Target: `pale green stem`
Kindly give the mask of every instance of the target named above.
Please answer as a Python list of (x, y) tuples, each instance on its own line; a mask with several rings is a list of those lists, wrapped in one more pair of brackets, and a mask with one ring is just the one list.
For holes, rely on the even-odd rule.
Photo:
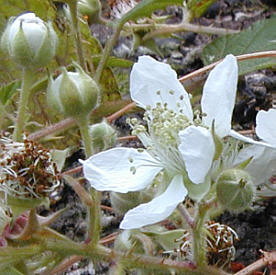
[(170, 270), (174, 270), (181, 274), (187, 274), (200, 275), (204, 274), (221, 275), (231, 275), (215, 267), (207, 266), (201, 270), (197, 269), (195, 265), (191, 262), (175, 261), (167, 258), (152, 256), (138, 254), (132, 253), (124, 253), (98, 245), (93, 247), (82, 244), (75, 243), (71, 242), (65, 242), (57, 240), (41, 240), (44, 242), (44, 246), (45, 250), (49, 250), (54, 251), (63, 255), (64, 256), (77, 255), (81, 255), (89, 258), (96, 261), (102, 260), (107, 261), (114, 261), (114, 259), (120, 259), (121, 264), (130, 269), (137, 268), (142, 268), (148, 270), (156, 271), (156, 274), (163, 274)]
[[(95, 246), (98, 243), (100, 236), (101, 225), (100, 220), (100, 193), (95, 190), (95, 189), (91, 187), (90, 190), (91, 197), (93, 201), (93, 205), (88, 207), (88, 222), (89, 226), (88, 233), (88, 238), (89, 238), (91, 242), (90, 241), (91, 246)], [(92, 150), (91, 137), (89, 133), (89, 121), (88, 116), (84, 116), (77, 119), (76, 119), (80, 129), (81, 134), (85, 149), (86, 158), (90, 157), (92, 154)]]
[(209, 208), (205, 203), (201, 203), (198, 205), (197, 214), (195, 220), (195, 225), (192, 231), (193, 235), (193, 259), (197, 266), (199, 268), (203, 270), (206, 268), (207, 264), (207, 257), (206, 236), (206, 231), (205, 224), (209, 216), (208, 214), (209, 210)]
[(145, 41), (159, 35), (169, 34), (177, 32), (188, 31), (192, 32), (201, 33), (220, 35), (227, 35), (232, 34), (239, 33), (239, 31), (235, 30), (220, 28), (205, 26), (197, 25), (184, 22), (186, 23), (177, 24), (173, 25), (165, 24), (133, 24), (125, 25), (124, 28), (136, 31), (141, 30), (149, 29), (149, 28), (153, 30), (147, 34), (143, 37), (143, 41)]
[(76, 119), (77, 123), (79, 127), (83, 143), (84, 143), (84, 146), (86, 158), (90, 157), (92, 154), (92, 150), (91, 137), (89, 133), (89, 116), (87, 115), (88, 116), (84, 116), (77, 118)]
[(181, 203), (182, 204), (179, 204), (177, 208), (181, 215), (189, 226), (192, 228), (196, 227), (195, 226), (195, 222), (193, 218), (188, 211), (185, 206)]
[(13, 134), (13, 139), (16, 141), (21, 141), (22, 139), (22, 134), (24, 129), (26, 117), (26, 112), (28, 104), (28, 101), (31, 89), (31, 86), (33, 82), (33, 71), (25, 69), (23, 69), (23, 76), (22, 87), (20, 92), (20, 96), (18, 110), (17, 116), (16, 123)]
[(102, 73), (112, 49), (116, 42), (120, 34), (123, 24), (119, 22), (118, 23), (114, 25), (114, 32), (111, 38), (108, 40), (103, 52), (102, 57), (97, 68), (95, 76), (95, 81), (97, 81), (99, 83), (101, 76)]
[(68, 3), (69, 7), (72, 21), (72, 28), (74, 36), (75, 42), (75, 47), (77, 52), (78, 62), (85, 71), (87, 71), (87, 69), (84, 57), (82, 44), (81, 39), (81, 33), (80, 33), (78, 17), (77, 12), (77, 1), (71, 1)]

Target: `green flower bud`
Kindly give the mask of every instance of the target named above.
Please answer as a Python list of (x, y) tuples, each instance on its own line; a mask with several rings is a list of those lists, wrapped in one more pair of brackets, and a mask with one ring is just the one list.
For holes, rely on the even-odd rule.
[(87, 74), (83, 71), (81, 67), (75, 64), (77, 72), (69, 72), (64, 68), (62, 68), (62, 74), (60, 75), (54, 80), (51, 77), (47, 92), (47, 96), (48, 104), (58, 111), (62, 113), (68, 117), (72, 117), (76, 118), (85, 116), (89, 114), (97, 105), (100, 92), (99, 88), (95, 81)]
[(110, 126), (106, 120), (104, 120), (100, 123), (98, 123), (93, 125), (89, 127), (89, 132), (91, 137), (92, 143), (93, 152), (96, 153), (110, 148), (114, 146), (116, 142), (117, 138), (117, 135), (115, 130)]
[(250, 206), (254, 198), (254, 185), (248, 173), (242, 170), (238, 169), (230, 169), (221, 173), (217, 181), (216, 190), (217, 194), (217, 198), (220, 204), (226, 209), (230, 211), (239, 212), (244, 210)]
[(96, 23), (98, 22), (101, 15), (101, 4), (99, 0), (81, 0), (79, 1), (78, 2), (78, 9), (81, 14), (89, 17), (89, 23)]
[(58, 41), (57, 36), (51, 24), (52, 23), (46, 23), (33, 13), (25, 13), (15, 18), (11, 18), (1, 38), (1, 47), (5, 53), (7, 53), (11, 58), (13, 60), (21, 66), (30, 69), (35, 69), (47, 65), (55, 55)]

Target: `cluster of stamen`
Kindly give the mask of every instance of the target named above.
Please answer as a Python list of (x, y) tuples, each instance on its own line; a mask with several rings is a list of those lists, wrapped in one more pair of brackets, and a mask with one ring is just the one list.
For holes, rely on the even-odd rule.
[(15, 142), (3, 136), (0, 140), (0, 190), (3, 191), (5, 195), (9, 195), (21, 198), (38, 198), (47, 197), (50, 192), (54, 191), (59, 184), (59, 178), (56, 164), (52, 160), (49, 150), (44, 148), (40, 145), (30, 140), (24, 139), (24, 142)]
[(210, 234), (210, 237), (207, 237), (208, 249), (208, 255), (209, 259), (214, 261), (215, 259), (217, 266), (221, 263), (226, 264), (224, 263), (228, 263), (234, 258), (235, 254), (234, 242), (239, 240), (237, 233), (230, 227), (229, 226), (212, 221), (208, 221), (206, 225), (208, 230)]
[(144, 119), (148, 122), (149, 130), (158, 140), (163, 142), (168, 145), (177, 146), (178, 142), (178, 133), (182, 130), (191, 125), (191, 123), (184, 114), (180, 112), (176, 112), (173, 110), (168, 109), (165, 103), (162, 107), (161, 103), (157, 103), (156, 107), (151, 110), (150, 109), (150, 113), (146, 112)]
[[(205, 225), (208, 232), (206, 239), (207, 243), (208, 259), (213, 264), (219, 265), (221, 263), (226, 263), (233, 259), (235, 254), (234, 242), (238, 240), (238, 236), (236, 232), (230, 227), (213, 221), (208, 221)], [(180, 238), (176, 239), (175, 241), (179, 246), (172, 251), (166, 251), (163, 253), (173, 255), (187, 259), (189, 259), (192, 254), (192, 247), (191, 236), (190, 232), (185, 230), (183, 234)]]

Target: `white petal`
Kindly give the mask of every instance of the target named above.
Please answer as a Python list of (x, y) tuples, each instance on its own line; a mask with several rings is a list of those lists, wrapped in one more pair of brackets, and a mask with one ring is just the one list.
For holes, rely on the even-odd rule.
[[(135, 63), (131, 72), (130, 79), (130, 92), (132, 100), (136, 102), (141, 107), (145, 109), (148, 106), (155, 107), (157, 102), (168, 103), (168, 109), (176, 111), (182, 109), (184, 114), (189, 120), (193, 120), (193, 114), (188, 93), (187, 93), (182, 85), (177, 78), (176, 72), (167, 64), (159, 62), (148, 56), (139, 57), (138, 63)], [(173, 90), (173, 94), (169, 93)], [(160, 95), (156, 94), (160, 91)]]
[(270, 109), (267, 111), (262, 110), (258, 112), (256, 119), (256, 133), (258, 137), (265, 141), (269, 143), (273, 146), (276, 147), (276, 109)]
[(165, 192), (148, 203), (142, 204), (132, 209), (126, 213), (123, 220), (120, 225), (120, 229), (130, 229), (141, 228), (141, 227), (159, 222), (170, 216), (179, 203), (181, 203), (185, 198), (187, 194), (187, 191), (183, 183), (182, 175), (176, 175), (173, 179), (168, 187)]
[(273, 147), (272, 145), (264, 142), (254, 140), (251, 138), (244, 136), (237, 132), (233, 130), (230, 130), (229, 135), (236, 139), (240, 140), (244, 142), (252, 144), (265, 146), (269, 147)]
[(208, 115), (203, 118), (203, 123), (208, 126), (211, 127), (213, 120), (215, 120), (215, 131), (218, 136), (221, 137), (227, 136), (231, 128), (231, 124), (232, 116), (233, 111), (235, 102), (237, 85), (238, 77), (238, 67), (236, 59), (233, 55), (227, 55), (224, 60), (215, 67), (210, 73), (207, 79), (203, 89), (203, 94), (201, 102), (202, 112)]
[(179, 150), (181, 154), (185, 164), (188, 175), (191, 181), (196, 184), (204, 182), (205, 177), (210, 169), (212, 164), (215, 151), (215, 146), (211, 132), (205, 128), (193, 126), (190, 126), (179, 132), (180, 141)]
[(276, 168), (276, 151), (275, 149), (258, 145), (251, 145), (246, 147), (240, 151), (235, 161), (236, 165), (243, 162), (247, 160), (251, 157), (254, 157), (250, 162), (245, 169), (251, 175), (253, 182), (257, 185), (262, 184), (269, 180), (269, 178), (275, 174)]
[[(82, 162), (83, 164), (83, 170), (85, 178), (90, 182), (91, 186), (100, 191), (113, 191), (122, 193), (126, 193), (132, 191), (137, 191), (143, 189), (150, 184), (158, 172), (162, 170), (159, 163), (149, 155), (146, 151), (140, 152), (136, 149), (130, 148), (114, 148), (92, 156), (88, 159)], [(132, 166), (136, 168), (136, 174), (129, 170)], [(130, 160), (134, 160), (131, 164)]]
[(10, 38), (12, 41), (19, 30), (20, 26), (20, 24), (22, 24), (22, 28), (26, 39), (31, 49), (35, 52), (39, 51), (46, 35), (47, 31), (47, 29), (42, 20), (38, 17), (36, 17), (34, 13), (26, 13), (22, 15), (17, 17), (13, 23), (10, 30)]

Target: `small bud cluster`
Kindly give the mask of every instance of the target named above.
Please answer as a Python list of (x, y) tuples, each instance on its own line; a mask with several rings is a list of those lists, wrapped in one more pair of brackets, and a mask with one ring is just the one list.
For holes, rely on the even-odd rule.
[(0, 189), (7, 195), (14, 196), (20, 198), (38, 198), (47, 197), (49, 193), (56, 189), (56, 187), (60, 184), (56, 165), (53, 161), (49, 151), (33, 141), (25, 139), (23, 143), (19, 142), (15, 142), (6, 137), (2, 137), (0, 140), (0, 159), (1, 157), (0, 166)]

